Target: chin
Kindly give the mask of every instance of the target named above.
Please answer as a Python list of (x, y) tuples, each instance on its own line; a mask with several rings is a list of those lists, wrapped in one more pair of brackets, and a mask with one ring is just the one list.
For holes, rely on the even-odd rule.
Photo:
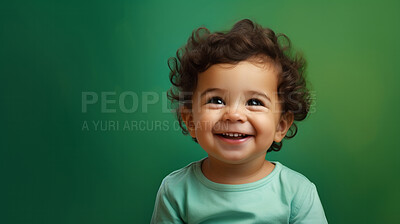
[(227, 156), (229, 157), (225, 157), (220, 159), (216, 158), (222, 162), (227, 163), (225, 164), (229, 164), (236, 165), (241, 164), (249, 161), (249, 158), (244, 157), (240, 156)]

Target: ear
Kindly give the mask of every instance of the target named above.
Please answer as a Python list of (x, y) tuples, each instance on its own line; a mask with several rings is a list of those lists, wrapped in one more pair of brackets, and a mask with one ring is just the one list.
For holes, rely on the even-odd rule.
[(195, 126), (193, 120), (193, 116), (191, 110), (185, 107), (184, 106), (181, 110), (181, 115), (182, 119), (186, 126), (188, 130), (188, 131), (192, 138), (194, 138), (196, 137), (195, 130)]
[(292, 112), (286, 112), (285, 114), (281, 115), (280, 120), (275, 133), (274, 140), (276, 142), (281, 142), (284, 137), (293, 123), (294, 119), (294, 116)]

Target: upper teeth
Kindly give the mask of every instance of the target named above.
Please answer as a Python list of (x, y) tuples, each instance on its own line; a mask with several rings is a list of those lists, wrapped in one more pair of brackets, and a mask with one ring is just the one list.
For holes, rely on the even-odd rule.
[(236, 133), (221, 133), (226, 136), (235, 137), (244, 136), (244, 134)]

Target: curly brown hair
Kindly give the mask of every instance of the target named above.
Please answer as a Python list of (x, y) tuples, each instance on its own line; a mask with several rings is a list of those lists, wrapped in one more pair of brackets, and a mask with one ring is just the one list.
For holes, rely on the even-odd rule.
[[(211, 33), (206, 27), (201, 27), (195, 30), (189, 38), (186, 45), (176, 51), (176, 57), (172, 57), (168, 59), (168, 64), (170, 71), (169, 79), (173, 85), (167, 93), (172, 105), (176, 106), (176, 115), (180, 125), (183, 134), (188, 134), (188, 130), (185, 126), (181, 116), (181, 112), (183, 108), (191, 109), (192, 94), (186, 93), (193, 93), (197, 85), (197, 76), (213, 65), (223, 63), (235, 64), (253, 57), (262, 56), (272, 59), (275, 64), (281, 67), (281, 73), (278, 74), (279, 79), (278, 86), (278, 96), (282, 109), (281, 116), (288, 113), (292, 113), (295, 121), (299, 121), (303, 120), (307, 117), (310, 107), (311, 102), (310, 93), (306, 85), (305, 74), (306, 62), (303, 56), (299, 53), (292, 54), (290, 38), (283, 34), (275, 34), (274, 31), (268, 28), (264, 28), (248, 19), (244, 19), (236, 23), (230, 31), (226, 32), (217, 32)], [(287, 139), (294, 137), (298, 129), (297, 125), (293, 123), (285, 137)], [(273, 142), (268, 151), (279, 151), (282, 146), (282, 142)], [(192, 139), (197, 142), (195, 138)]]

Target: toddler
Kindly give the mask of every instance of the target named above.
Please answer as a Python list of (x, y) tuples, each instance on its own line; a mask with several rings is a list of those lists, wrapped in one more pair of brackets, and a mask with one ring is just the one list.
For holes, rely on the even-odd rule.
[[(299, 55), (291, 55), (289, 38), (282, 34), (276, 35), (271, 29), (263, 28), (250, 20), (246, 19), (236, 23), (230, 31), (210, 33), (208, 29), (202, 28), (195, 30), (185, 46), (177, 51), (176, 57), (169, 60), (170, 80), (173, 85), (168, 95), (172, 102), (178, 104), (176, 113), (184, 134), (189, 134), (206, 152), (208, 156), (168, 175), (162, 182), (157, 195), (151, 223), (228, 224), (264, 223), (293, 223), (322, 224), (327, 222), (315, 185), (301, 174), (290, 169), (278, 162), (272, 162), (265, 159), (267, 152), (281, 150), (283, 138), (291, 138), (297, 133), (297, 127), (294, 121), (300, 121), (306, 118), (310, 107), (310, 97), (304, 76), (305, 60)], [(278, 37), (282, 37), (286, 44), (278, 41)]]

